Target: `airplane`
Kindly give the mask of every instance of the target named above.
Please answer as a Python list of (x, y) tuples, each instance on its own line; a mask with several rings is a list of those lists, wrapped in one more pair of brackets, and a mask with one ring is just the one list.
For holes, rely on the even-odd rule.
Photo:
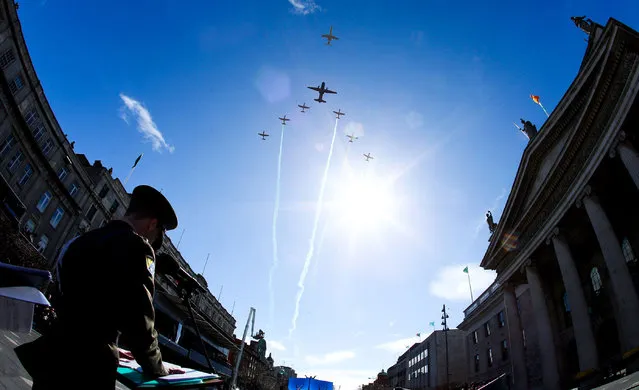
[(333, 113), (335, 113), (337, 117), (337, 119), (341, 119), (341, 115), (346, 115), (346, 113), (342, 113), (340, 109), (337, 110), (339, 111), (333, 111)]
[(368, 154), (364, 154), (364, 156), (366, 159), (366, 161), (369, 161), (369, 159), (373, 159), (375, 158), (371, 156), (369, 152)]
[(331, 40), (338, 40), (339, 38), (333, 35), (332, 34), (332, 29), (333, 27), (331, 25), (330, 29), (329, 34), (323, 34), (322, 37), (327, 39), (327, 45), (331, 45)]
[(289, 119), (288, 118), (287, 120), (286, 115), (285, 115), (282, 117), (277, 118), (280, 119), (282, 121), (282, 125), (286, 125), (286, 122), (291, 120)]
[(316, 87), (306, 87), (308, 88), (315, 91), (319, 92), (319, 96), (316, 100), (315, 98), (314, 100), (320, 103), (326, 103), (326, 102), (323, 98), (324, 93), (336, 94), (337, 92), (327, 89), (325, 85), (325, 82), (322, 82), (320, 86)]
[(302, 110), (300, 111), (304, 113), (306, 109), (310, 109), (310, 107), (306, 106), (304, 102), (302, 105), (298, 105), (298, 108), (299, 106)]
[(270, 135), (268, 134), (264, 131), (262, 133), (258, 133), (258, 135), (262, 137), (262, 141), (263, 140), (267, 139), (264, 137), (268, 137)]
[(358, 139), (359, 138), (353, 135), (355, 134), (349, 134), (351, 135), (347, 135), (345, 136), (349, 138), (349, 143), (353, 143), (353, 141)]

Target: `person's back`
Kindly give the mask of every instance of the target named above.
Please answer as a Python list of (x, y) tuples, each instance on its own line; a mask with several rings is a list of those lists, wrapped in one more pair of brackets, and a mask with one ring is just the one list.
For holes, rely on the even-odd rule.
[(160, 248), (165, 230), (177, 227), (177, 217), (167, 200), (156, 190), (147, 186), (140, 186), (134, 189), (124, 220), (112, 221), (104, 227), (87, 233), (69, 242), (62, 248), (56, 268), (58, 281), (58, 292), (54, 305), (59, 317), (49, 333), (32, 342), (15, 349), (23, 365), (34, 379), (33, 389), (63, 388), (80, 385), (96, 389), (114, 389), (118, 361), (117, 340), (120, 333), (130, 351), (148, 376), (155, 377), (170, 373), (164, 368), (154, 327), (155, 313), (153, 307), (155, 255), (154, 248)]

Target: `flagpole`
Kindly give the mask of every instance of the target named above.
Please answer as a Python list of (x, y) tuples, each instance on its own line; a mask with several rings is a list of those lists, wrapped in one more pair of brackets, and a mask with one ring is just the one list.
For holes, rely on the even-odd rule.
[(470, 277), (469, 271), (467, 272), (468, 278), (469, 287), (471, 299), (471, 303), (474, 302), (473, 294), (472, 289)]

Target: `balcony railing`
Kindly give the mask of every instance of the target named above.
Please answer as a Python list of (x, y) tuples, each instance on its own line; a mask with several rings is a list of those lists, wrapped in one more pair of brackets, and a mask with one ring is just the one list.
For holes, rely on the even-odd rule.
[(498, 290), (500, 286), (499, 282), (494, 282), (491, 286), (484, 291), (468, 308), (463, 311), (466, 318), (469, 315)]

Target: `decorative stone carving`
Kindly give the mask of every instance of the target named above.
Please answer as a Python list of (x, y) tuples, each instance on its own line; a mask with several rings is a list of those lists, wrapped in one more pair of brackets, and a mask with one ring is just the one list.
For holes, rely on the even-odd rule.
[(529, 140), (531, 140), (537, 135), (538, 131), (535, 125), (533, 124), (529, 121), (523, 119), (519, 119), (523, 125), (524, 126), (522, 131), (525, 133)]
[(486, 220), (489, 228), (489, 232), (492, 234), (496, 230), (497, 224), (494, 222), (492, 214), (490, 210), (488, 210), (486, 214)]
[(592, 32), (592, 30), (594, 23), (590, 18), (586, 18), (586, 16), (583, 16), (579, 17), (571, 17), (571, 19), (575, 24), (575, 25), (588, 35)]
[(583, 205), (583, 201), (585, 197), (589, 197), (594, 195), (593, 194), (592, 189), (590, 185), (587, 185), (582, 191), (580, 195), (578, 197), (575, 203), (578, 208), (581, 208)]

